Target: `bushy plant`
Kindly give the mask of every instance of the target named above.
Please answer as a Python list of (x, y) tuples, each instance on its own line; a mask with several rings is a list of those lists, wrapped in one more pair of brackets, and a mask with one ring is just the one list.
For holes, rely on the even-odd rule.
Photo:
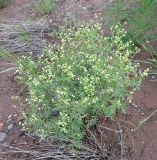
[(55, 3), (55, 0), (38, 0), (37, 5), (37, 9), (40, 14), (43, 15), (51, 12), (54, 7)]
[(157, 35), (155, 38), (155, 32), (154, 34), (153, 30), (157, 25), (157, 10), (156, 6), (157, 2), (156, 0), (137, 0), (133, 1), (125, 0), (115, 0), (114, 2), (109, 4), (105, 6), (104, 13), (104, 17), (107, 21), (107, 25), (110, 26), (115, 25), (113, 24), (121, 23), (126, 24), (125, 26), (127, 30), (128, 39), (129, 38), (133, 38), (131, 39), (135, 41), (138, 42), (144, 41), (146, 39), (157, 38)]
[(80, 143), (84, 135), (83, 130), (84, 126), (89, 126), (96, 124), (98, 116), (103, 115), (112, 117), (115, 114), (116, 110), (125, 111), (125, 104), (126, 100), (131, 94), (128, 89), (132, 88), (134, 90), (138, 87), (142, 79), (146, 72), (138, 74), (138, 64), (132, 64), (130, 57), (138, 51), (138, 49), (133, 49), (132, 41), (124, 42), (123, 39), (126, 33), (117, 26), (113, 29), (111, 37), (104, 37), (100, 32), (100, 25), (89, 26), (89, 25), (78, 29), (68, 29), (68, 31), (60, 34), (61, 41), (59, 45), (49, 46), (44, 51), (38, 58), (37, 62), (30, 57), (25, 57), (25, 63), (19, 61), (20, 66), (19, 71), (20, 75), (19, 80), (28, 86), (29, 95), (26, 100), (23, 115), (24, 121), (22, 125), (24, 129), (31, 131), (43, 139), (47, 139), (52, 140), (57, 139), (64, 141), (74, 142), (75, 145)]
[(0, 8), (4, 8), (5, 7), (9, 4), (10, 0), (0, 0)]

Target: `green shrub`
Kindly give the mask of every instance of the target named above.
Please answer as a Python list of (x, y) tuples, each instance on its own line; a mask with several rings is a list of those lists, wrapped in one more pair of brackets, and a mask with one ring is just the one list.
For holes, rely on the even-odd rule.
[(4, 8), (5, 7), (9, 4), (10, 0), (0, 0), (0, 8)]
[(38, 4), (37, 5), (38, 12), (42, 15), (46, 14), (51, 12), (54, 7), (55, 3), (55, 0), (39, 0)]
[[(126, 25), (123, 25), (127, 28), (127, 32), (128, 38), (130, 38), (136, 42), (140, 42), (146, 40), (144, 39), (149, 39), (153, 38), (157, 39), (157, 33), (155, 34), (153, 30), (157, 25), (157, 10), (156, 6), (157, 2), (156, 0), (142, 0), (138, 1), (138, 0), (133, 1), (125, 0), (116, 0), (116, 1), (107, 5), (106, 6), (104, 10), (104, 17), (107, 21), (107, 24), (109, 27), (115, 24), (120, 23), (126, 23)], [(156, 38), (155, 36), (156, 34)]]
[(131, 94), (128, 90), (128, 88), (133, 87), (133, 91), (138, 87), (145, 72), (140, 75), (137, 72), (138, 65), (133, 64), (130, 59), (132, 54), (139, 51), (133, 48), (131, 41), (124, 43), (122, 39), (125, 37), (125, 31), (116, 26), (110, 38), (104, 36), (100, 34), (100, 28), (99, 24), (94, 26), (88, 26), (77, 29), (70, 29), (65, 33), (61, 33), (60, 36), (61, 41), (60, 45), (48, 46), (38, 58), (37, 62), (30, 57), (25, 57), (25, 64), (23, 61), (19, 61), (20, 66), (19, 71), (20, 75), (19, 80), (28, 86), (29, 95), (26, 100), (25, 105), (25, 111), (23, 114), (24, 121), (22, 125), (25, 129), (31, 131), (43, 139), (47, 139), (52, 140), (56, 139), (68, 141), (74, 143), (75, 145), (80, 143), (84, 135), (83, 130), (84, 126), (90, 126), (97, 123), (97, 117), (101, 115), (112, 116), (115, 114), (116, 110), (125, 111), (125, 104), (126, 100)]

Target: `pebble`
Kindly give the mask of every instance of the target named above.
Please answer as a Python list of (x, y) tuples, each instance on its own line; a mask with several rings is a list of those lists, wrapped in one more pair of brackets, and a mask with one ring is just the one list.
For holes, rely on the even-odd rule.
[(138, 108), (138, 106), (137, 105), (133, 105), (134, 108)]
[(18, 131), (17, 129), (17, 135), (20, 136), (20, 137), (25, 135), (25, 132), (19, 129)]
[(87, 8), (86, 7), (82, 7), (83, 10), (87, 10)]
[(157, 77), (155, 76), (150, 77), (153, 79), (154, 79)]
[(5, 139), (7, 135), (6, 133), (2, 132), (0, 132), (0, 142), (3, 142)]
[(8, 126), (8, 130), (12, 130), (13, 128), (13, 124), (9, 124)]
[(53, 21), (51, 18), (50, 20), (49, 20), (51, 24)]
[(129, 103), (133, 106), (131, 107), (138, 108), (138, 105), (130, 100), (129, 99)]
[(144, 115), (144, 112), (139, 113), (142, 115)]

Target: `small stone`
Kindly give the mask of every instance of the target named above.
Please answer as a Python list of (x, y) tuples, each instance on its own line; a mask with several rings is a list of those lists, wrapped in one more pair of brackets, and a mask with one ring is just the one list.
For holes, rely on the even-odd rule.
[(136, 104), (132, 106), (135, 108), (139, 108), (138, 107)]
[(20, 136), (20, 137), (25, 135), (25, 132), (21, 130), (18, 130), (17, 135)]
[(7, 135), (6, 133), (2, 132), (0, 132), (0, 142), (3, 142), (5, 139)]
[(12, 130), (13, 128), (13, 124), (9, 124), (8, 126), (8, 130)]
[(151, 76), (152, 79), (155, 79), (157, 77), (155, 76)]
[(147, 40), (146, 42), (149, 44), (151, 42)]
[(82, 7), (83, 10), (87, 10), (87, 8), (86, 7)]
[(54, 22), (51, 20), (53, 19), (48, 20), (50, 21), (50, 23)]

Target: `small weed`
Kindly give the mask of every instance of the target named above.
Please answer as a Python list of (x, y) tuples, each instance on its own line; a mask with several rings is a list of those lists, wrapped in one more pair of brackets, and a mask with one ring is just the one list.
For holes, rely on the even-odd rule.
[(128, 4), (131, 2), (124, 0), (116, 0), (116, 1), (110, 4), (106, 5), (104, 12), (104, 18), (106, 18), (108, 22), (107, 23), (108, 27), (109, 26), (119, 23), (123, 24), (123, 26), (127, 29), (128, 39), (130, 38), (134, 41), (138, 43), (139, 41), (143, 41), (146, 39), (154, 38), (157, 39), (157, 37), (153, 37), (155, 36), (155, 34), (151, 35), (151, 31), (157, 26), (157, 17), (156, 0), (146, 0), (134, 1), (134, 3), (129, 6)]
[(28, 32), (25, 30), (24, 30), (19, 33), (19, 37), (22, 41), (26, 42), (30, 41), (30, 37)]
[(147, 45), (145, 45), (142, 43), (140, 43), (140, 45), (143, 49), (149, 53), (150, 53), (151, 57), (149, 59), (145, 60), (141, 61), (143, 60), (138, 60), (138, 62), (144, 63), (147, 64), (151, 64), (149, 65), (153, 66), (148, 73), (150, 75), (154, 77), (153, 80), (153, 81), (157, 81), (157, 50), (151, 46)]
[(55, 2), (57, 1), (54, 0), (39, 0), (37, 4), (37, 8), (38, 12), (42, 15), (50, 13), (54, 7), (55, 6)]
[(10, 2), (10, 0), (0, 0), (0, 8), (5, 8)]
[(47, 33), (48, 37), (54, 37), (55, 36), (55, 32), (51, 32)]
[(0, 76), (1, 74), (14, 70), (12, 71), (16, 71), (17, 67), (18, 68), (16, 65), (18, 62), (18, 58), (14, 55), (10, 54), (7, 50), (1, 49), (0, 50), (0, 59), (6, 59), (11, 61), (12, 62), (14, 63), (10, 65), (12, 65), (12, 67), (7, 68), (9, 67), (1, 68), (0, 66)]

